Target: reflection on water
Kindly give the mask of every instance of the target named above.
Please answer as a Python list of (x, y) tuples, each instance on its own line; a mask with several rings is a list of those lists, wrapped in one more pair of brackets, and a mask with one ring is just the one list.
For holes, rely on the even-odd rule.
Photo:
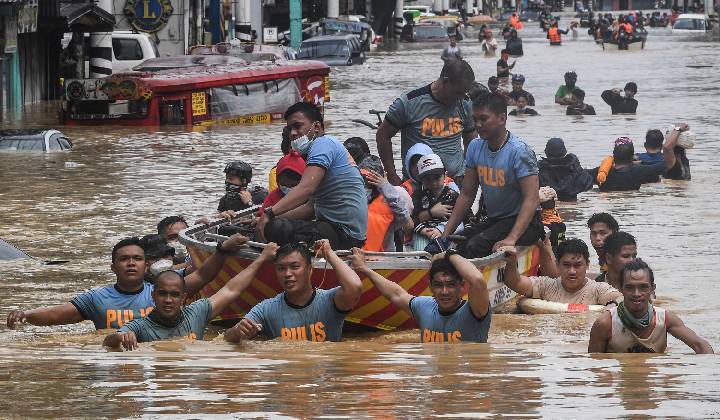
[[(302, 417), (483, 417), (510, 414), (528, 417), (720, 416), (719, 358), (693, 355), (681, 342), (670, 338), (668, 356), (634, 355), (590, 356), (585, 353), (592, 316), (528, 316), (503, 314), (494, 316), (489, 345), (418, 345), (416, 331), (387, 334), (357, 334), (338, 344), (255, 342), (230, 347), (219, 338), (197, 343), (178, 341), (149, 344), (134, 353), (107, 352), (100, 347), (102, 337), (88, 324), (48, 328), (27, 326), (18, 331), (0, 330), (0, 372), (2, 417), (108, 417), (170, 415), (174, 418), (218, 416), (297, 418)], [(693, 181), (646, 185), (637, 193), (602, 194), (595, 191), (581, 195), (578, 203), (558, 205), (568, 227), (568, 236), (587, 239), (586, 219), (596, 211), (610, 211), (639, 241), (639, 254), (655, 268), (659, 300), (720, 350), (720, 328), (716, 320), (720, 310), (715, 289), (718, 253), (713, 244), (720, 242), (720, 179), (714, 164), (720, 151), (717, 92), (720, 44), (672, 37), (652, 29), (646, 50), (637, 53), (604, 52), (585, 37), (552, 50), (535, 27), (524, 30), (526, 56), (519, 59), (515, 71), (526, 76), (525, 88), (535, 96), (541, 118), (510, 118), (509, 129), (523, 137), (541, 154), (547, 139), (559, 135), (588, 168), (609, 154), (614, 137), (630, 135), (641, 150), (645, 131), (686, 120), (698, 135), (698, 146), (689, 152)], [(50, 267), (31, 260), (0, 264), (0, 319), (13, 309), (65, 302), (82, 290), (110, 282), (109, 250), (120, 237), (151, 232), (161, 217), (178, 212), (191, 219), (212, 213), (223, 190), (222, 170), (227, 159), (241, 159), (253, 162), (255, 183), (266, 184), (266, 173), (280, 156), (280, 128), (277, 124), (207, 129), (101, 128), (63, 127), (75, 144), (73, 152), (53, 155), (0, 154), (0, 235), (41, 259), (71, 261)], [(440, 46), (390, 48), (373, 53), (365, 67), (333, 69), (332, 101), (327, 109), (328, 131), (342, 138), (359, 135), (371, 140), (373, 132), (349, 121), (354, 118), (374, 119), (366, 110), (386, 108), (398, 94), (433, 80), (441, 69)], [(569, 68), (579, 73), (578, 83), (600, 115), (593, 117), (567, 117), (551, 98)], [(639, 84), (638, 116), (612, 116), (599, 97), (601, 90), (622, 86), (631, 79)], [(460, 44), (481, 82), (495, 73), (495, 59), (483, 59), (477, 43)], [(55, 105), (35, 106), (23, 119), (4, 126), (55, 126)], [(687, 68), (692, 63), (713, 64), (712, 68)]]

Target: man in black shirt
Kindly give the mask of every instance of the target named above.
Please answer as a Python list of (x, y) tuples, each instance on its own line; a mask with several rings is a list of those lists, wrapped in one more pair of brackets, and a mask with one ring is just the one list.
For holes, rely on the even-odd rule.
[(501, 52), (501, 57), (497, 63), (497, 78), (509, 78), (510, 74), (510, 70), (516, 65), (514, 61), (512, 65), (508, 65), (509, 53), (507, 49), (503, 49)]
[(535, 106), (535, 100), (532, 94), (524, 90), (524, 86), (525, 78), (522, 74), (512, 74), (512, 89), (509, 95), (513, 102), (508, 105), (516, 105), (515, 101), (516, 102), (520, 96), (524, 94), (527, 99), (527, 106)]
[(638, 103), (634, 98), (637, 92), (637, 85), (633, 82), (628, 82), (624, 88), (624, 98), (621, 94), (619, 89), (606, 90), (602, 92), (601, 97), (611, 108), (612, 114), (635, 114)]
[(632, 140), (627, 137), (621, 137), (616, 140), (612, 158), (612, 165), (605, 168), (605, 162), (600, 166), (589, 171), (594, 181), (602, 192), (613, 191), (619, 191), (638, 190), (643, 183), (653, 183), (659, 175), (665, 175), (666, 171), (672, 169), (676, 161), (673, 151), (680, 133), (679, 129), (672, 132), (663, 146), (663, 161), (650, 165), (634, 164), (634, 149)]
[(593, 106), (584, 103), (585, 92), (579, 88), (575, 88), (572, 94), (575, 104), (567, 106), (566, 115), (596, 115), (596, 113)]

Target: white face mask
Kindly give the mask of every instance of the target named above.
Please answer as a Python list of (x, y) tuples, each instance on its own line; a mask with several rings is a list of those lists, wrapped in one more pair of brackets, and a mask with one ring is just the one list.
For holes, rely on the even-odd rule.
[(278, 187), (283, 194), (283, 195), (287, 195), (291, 192), (293, 188), (291, 187), (290, 187), (279, 185)]
[(182, 259), (182, 260), (186, 259), (187, 255), (187, 251), (186, 247), (179, 242), (175, 241), (172, 242), (170, 242), (167, 244), (173, 248), (174, 248), (175, 252), (174, 257), (179, 260)]
[(307, 156), (312, 142), (315, 138), (310, 139), (309, 134), (312, 130), (314, 126), (314, 122), (310, 129), (306, 134), (291, 141), (291, 145), (292, 149), (302, 156)]
[(157, 261), (150, 266), (150, 273), (156, 278), (160, 273), (171, 270), (173, 266), (172, 260), (162, 259)]

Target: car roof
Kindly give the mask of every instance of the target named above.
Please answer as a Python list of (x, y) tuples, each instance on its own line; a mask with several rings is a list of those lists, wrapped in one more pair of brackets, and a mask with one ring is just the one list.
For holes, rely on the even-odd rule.
[(4, 129), (0, 131), (0, 137), (8, 137), (27, 136), (31, 136), (43, 134), (49, 130), (43, 129)]
[(304, 40), (303, 43), (307, 42), (320, 41), (344, 40), (349, 40), (353, 38), (359, 38), (354, 34), (341, 34), (337, 35), (326, 35), (318, 36)]
[(702, 14), (680, 14), (678, 17), (678, 19), (686, 18), (691, 19), (707, 19), (707, 16), (706, 16)]

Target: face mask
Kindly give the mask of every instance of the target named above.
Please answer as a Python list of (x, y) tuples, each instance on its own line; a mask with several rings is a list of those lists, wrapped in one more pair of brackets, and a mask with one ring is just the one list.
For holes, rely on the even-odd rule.
[(308, 135), (311, 130), (312, 132), (312, 125), (311, 129), (304, 135), (291, 141), (291, 145), (292, 149), (299, 153), (302, 156), (306, 156), (310, 149), (311, 143), (314, 139), (310, 139)]
[(162, 259), (157, 261), (150, 266), (150, 272), (153, 277), (157, 277), (160, 273), (171, 270), (173, 266), (173, 261)]
[(187, 251), (186, 247), (179, 242), (169, 242), (168, 245), (170, 245), (175, 251), (174, 258), (178, 260), (184, 260), (187, 256)]
[(283, 194), (283, 195), (287, 195), (291, 192), (293, 188), (291, 187), (290, 187), (279, 185), (278, 187)]
[(228, 194), (233, 195), (238, 195), (242, 191), (242, 187), (228, 182), (226, 182), (225, 185), (225, 189)]

